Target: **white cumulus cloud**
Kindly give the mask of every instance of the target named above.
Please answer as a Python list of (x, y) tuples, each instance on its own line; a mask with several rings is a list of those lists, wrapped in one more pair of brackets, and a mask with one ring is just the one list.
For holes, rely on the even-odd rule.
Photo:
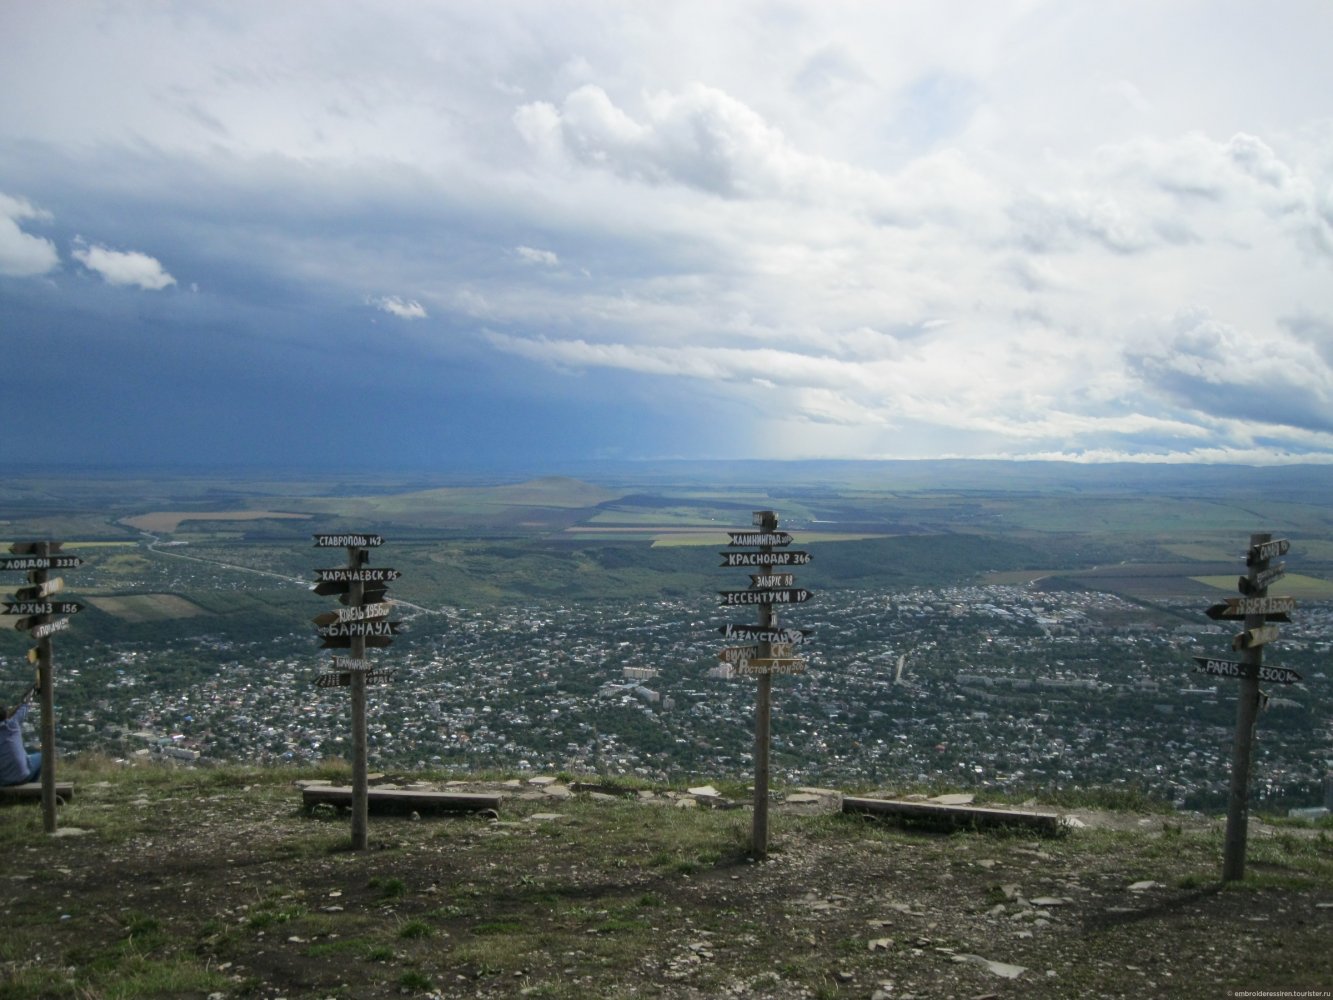
[(428, 314), (424, 307), (417, 300), (405, 300), (397, 296), (383, 296), (367, 299), (368, 303), (383, 311), (400, 318), (410, 320), (427, 318)]
[(516, 248), (516, 254), (525, 261), (545, 266), (557, 266), (559, 262), (558, 255), (551, 251), (521, 245)]
[(81, 238), (76, 238), (72, 256), (90, 270), (98, 274), (108, 283), (114, 285), (133, 285), (148, 290), (161, 290), (176, 283), (176, 279), (166, 271), (158, 260), (146, 254), (136, 251), (117, 251), (95, 244), (89, 244)]
[(0, 194), (0, 276), (25, 277), (44, 274), (59, 266), (59, 257), (53, 242), (24, 232), (18, 223), (23, 220), (50, 220), (50, 215), (24, 200)]

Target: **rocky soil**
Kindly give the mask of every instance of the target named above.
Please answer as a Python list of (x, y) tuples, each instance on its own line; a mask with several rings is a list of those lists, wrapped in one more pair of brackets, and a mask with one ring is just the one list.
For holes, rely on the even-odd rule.
[(836, 793), (795, 790), (773, 805), (770, 857), (757, 864), (747, 856), (750, 810), (709, 790), (579, 791), (553, 779), (450, 786), (504, 794), (499, 816), (371, 816), (371, 850), (350, 852), (348, 820), (327, 806), (307, 815), (289, 773), (167, 773), (78, 778), (75, 801), (62, 808), (59, 836), (44, 835), (35, 806), (0, 809), (0, 909), (6, 929), (0, 948), (0, 998), (202, 997), (555, 997), (754, 998), (1221, 997), (1241, 990), (1333, 990), (1333, 840), (1317, 829), (1253, 826), (1248, 878), (1239, 887), (1219, 887), (1221, 836), (1217, 820), (1081, 811), (1064, 836), (929, 831), (841, 815)]

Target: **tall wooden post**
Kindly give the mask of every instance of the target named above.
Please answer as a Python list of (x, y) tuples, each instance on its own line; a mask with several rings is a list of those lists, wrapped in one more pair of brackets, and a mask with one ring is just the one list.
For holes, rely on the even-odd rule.
[[(770, 778), (771, 713), (772, 695), (772, 673), (765, 671), (757, 677), (754, 756), (755, 772), (751, 851), (756, 860), (763, 860), (767, 857)], [(758, 608), (759, 613), (758, 624), (767, 632), (776, 624), (776, 614), (771, 605), (761, 604)], [(761, 659), (772, 658), (772, 645), (768, 636), (762, 632), (758, 645)], [(776, 514), (766, 511), (759, 529), (764, 532), (775, 532), (777, 528)], [(771, 553), (774, 548), (770, 545), (763, 545), (760, 552)]]
[[(1256, 723), (1260, 699), (1259, 675), (1263, 657), (1263, 644), (1255, 644), (1244, 648), (1239, 690), (1222, 873), (1223, 882), (1243, 880), (1245, 872), (1248, 826), (1249, 789)], [(1259, 575), (1268, 568), (1268, 559), (1252, 562), (1248, 569), (1249, 597), (1263, 597), (1267, 596), (1267, 587), (1255, 585)], [(1262, 627), (1266, 620), (1265, 614), (1248, 614), (1245, 619), (1245, 631)], [(1271, 533), (1255, 533), (1250, 536), (1251, 551), (1271, 540)]]
[[(54, 834), (57, 828), (57, 807), (56, 784), (57, 752), (56, 747), (54, 705), (54, 664), (52, 638), (48, 634), (38, 639), (38, 683), (40, 690), (41, 789), (43, 824), (44, 832)], [(35, 555), (48, 558), (52, 553), (51, 543), (43, 542), (37, 545)], [(39, 586), (48, 582), (49, 576), (47, 570), (37, 570), (33, 579)], [(53, 619), (48, 615), (42, 615), (41, 622), (48, 623)]]
[[(368, 849), (368, 761), (366, 707), (367, 678), (365, 669), (353, 669), (351, 673), (351, 710), (353, 735), (351, 849), (359, 851)], [(354, 580), (349, 587), (349, 606), (358, 607), (364, 603), (364, 582)], [(352, 636), (350, 654), (353, 661), (364, 661), (366, 645), (365, 636)], [(349, 547), (349, 567), (358, 568), (367, 561), (367, 550)]]
[(806, 632), (779, 628), (775, 604), (802, 603), (811, 596), (808, 590), (792, 588), (793, 575), (777, 569), (806, 564), (810, 559), (808, 552), (777, 552), (773, 549), (791, 544), (791, 536), (777, 530), (778, 517), (774, 511), (754, 511), (753, 522), (758, 531), (729, 531), (731, 547), (758, 546), (759, 552), (723, 552), (724, 566), (744, 566), (760, 571), (752, 576), (749, 591), (721, 591), (722, 603), (728, 606), (755, 605), (759, 610), (758, 624), (727, 624), (720, 629), (726, 637), (747, 639), (746, 645), (723, 648), (718, 658), (732, 666), (734, 674), (757, 677), (754, 753), (755, 772), (751, 853), (758, 861), (767, 857), (769, 812), (772, 681), (773, 672), (796, 673), (804, 671), (804, 661), (792, 655), (792, 645), (805, 639)]
[(316, 681), (318, 687), (351, 687), (352, 770), (352, 796), (351, 849), (364, 851), (368, 845), (367, 687), (386, 679), (393, 671), (371, 671), (365, 656), (367, 645), (388, 646), (401, 623), (386, 621), (390, 605), (384, 600), (385, 584), (402, 574), (388, 567), (368, 567), (369, 548), (382, 545), (385, 539), (377, 534), (314, 534), (316, 549), (345, 547), (348, 553), (346, 567), (316, 570), (317, 581), (312, 590), (321, 595), (338, 595), (344, 609), (318, 614), (313, 619), (323, 640), (323, 648), (348, 649), (351, 656), (341, 660), (334, 656), (335, 672), (322, 674)]
[[(751, 851), (756, 860), (763, 860), (767, 857), (770, 784), (771, 707), (772, 703), (772, 673), (764, 670), (757, 678), (755, 738), (754, 754), (755, 774)], [(776, 626), (777, 616), (771, 604), (760, 604), (758, 623), (763, 631), (758, 645), (761, 660), (770, 660), (773, 654), (771, 638), (768, 634)], [(760, 517), (759, 527), (761, 532), (769, 533), (776, 532), (778, 520), (775, 512), (765, 511)], [(773, 545), (762, 545), (760, 551), (766, 554), (773, 552)]]

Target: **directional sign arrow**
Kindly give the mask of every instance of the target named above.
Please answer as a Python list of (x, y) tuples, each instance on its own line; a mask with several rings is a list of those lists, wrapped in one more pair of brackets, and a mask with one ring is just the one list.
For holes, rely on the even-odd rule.
[(766, 641), (779, 643), (798, 644), (804, 643), (813, 634), (805, 630), (790, 628), (771, 628), (767, 626), (751, 624), (730, 624), (719, 627), (719, 631), (725, 638), (755, 642)]
[(784, 588), (793, 586), (795, 581), (794, 573), (769, 573), (767, 574), (750, 574), (751, 586), (755, 588)]
[(1298, 682), (1302, 680), (1301, 675), (1295, 671), (1288, 668), (1261, 665), (1259, 669), (1259, 680), (1265, 682), (1287, 684)]
[(18, 556), (0, 557), (0, 570), (42, 570), (75, 568), (83, 564), (81, 557), (65, 555), (53, 556)]
[(378, 547), (384, 543), (384, 537), (378, 534), (313, 534), (316, 548), (327, 548), (346, 547), (359, 548)]
[[(322, 596), (339, 596), (340, 602), (344, 604), (350, 605), (350, 594), (351, 582), (323, 582), (312, 585), (310, 589), (315, 593)], [(387, 584), (380, 582), (363, 584), (362, 600), (367, 604), (380, 603), (383, 599), (387, 589)]]
[(1250, 598), (1227, 598), (1225, 604), (1229, 610), (1227, 617), (1237, 617), (1253, 614), (1285, 614), (1294, 611), (1296, 607), (1296, 602), (1294, 598), (1287, 596), (1267, 596)]
[(1193, 658), (1199, 665), (1195, 672), (1200, 672), (1215, 676), (1238, 678), (1248, 676), (1250, 665), (1243, 662), (1205, 657), (1197, 656)]
[(793, 537), (789, 533), (777, 531), (769, 532), (743, 531), (728, 531), (731, 546), (785, 546), (791, 544)]
[(385, 567), (362, 567), (358, 568), (338, 567), (339, 568), (317, 569), (316, 574), (318, 582), (383, 582), (396, 580), (402, 575), (400, 571)]
[(323, 626), (340, 622), (361, 621), (386, 617), (391, 612), (393, 605), (386, 602), (366, 604), (337, 609), (314, 616), (312, 620), (315, 624)]
[(317, 634), (323, 637), (391, 636), (399, 634), (402, 622), (396, 621), (371, 620), (342, 622), (323, 626), (317, 629)]
[(63, 578), (55, 577), (41, 583), (15, 590), (15, 596), (18, 601), (36, 601), (62, 591), (64, 587)]
[(363, 671), (373, 669), (374, 665), (372, 661), (359, 658), (342, 657), (334, 656), (332, 665), (335, 670), (340, 670)]
[(1291, 543), (1286, 539), (1276, 539), (1250, 547), (1247, 554), (1246, 565), (1251, 566), (1287, 554)]
[(57, 632), (70, 628), (70, 620), (67, 618), (62, 618), (49, 623), (35, 625), (31, 630), (31, 636), (35, 639), (43, 639)]
[(809, 600), (814, 595), (810, 591), (803, 589), (781, 589), (772, 590), (720, 591), (722, 603), (729, 606), (752, 605), (769, 605), (803, 603)]
[(1238, 589), (1244, 596), (1258, 596), (1259, 591), (1265, 589), (1270, 585), (1285, 576), (1285, 563), (1280, 563), (1275, 566), (1256, 574), (1252, 581), (1249, 576), (1238, 577)]
[(1289, 623), (1292, 618), (1285, 612), (1245, 610), (1233, 602), (1243, 600), (1252, 605), (1259, 605), (1269, 599), (1263, 598), (1250, 598), (1248, 599), (1230, 599), (1225, 603), (1215, 604), (1206, 609), (1206, 615), (1212, 620), (1242, 619), (1250, 615), (1263, 615), (1266, 621), (1280, 623)]
[(1279, 637), (1279, 629), (1274, 625), (1264, 625), (1256, 628), (1246, 630), (1233, 638), (1232, 647), (1235, 650), (1247, 649), (1266, 644), (1275, 640)]
[[(322, 688), (351, 686), (353, 673), (346, 671), (334, 673), (325, 673), (318, 676), (316, 680), (316, 686)], [(378, 669), (365, 671), (365, 679), (368, 684), (383, 682), (390, 680), (395, 672), (395, 669)]]
[[(718, 659), (723, 662), (734, 663), (760, 658), (761, 649), (760, 645), (745, 645), (741, 646), (726, 647), (718, 652)], [(771, 646), (771, 658), (790, 658), (795, 654), (790, 644), (774, 643)]]
[(812, 555), (806, 551), (787, 550), (778, 552), (720, 552), (723, 559), (722, 567), (765, 567), (806, 565), (812, 561)]
[(806, 671), (806, 660), (799, 658), (755, 658), (733, 665), (733, 673), (738, 675), (753, 676), (765, 674), (800, 674)]
[(71, 615), (83, 610), (83, 606), (75, 602), (46, 602), (34, 600), (26, 600), (13, 603), (3, 603), (3, 614), (12, 615)]

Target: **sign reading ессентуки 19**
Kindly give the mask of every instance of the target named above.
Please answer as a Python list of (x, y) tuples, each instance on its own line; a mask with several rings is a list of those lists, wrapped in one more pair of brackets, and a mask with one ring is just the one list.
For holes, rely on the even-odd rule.
[(811, 591), (800, 588), (791, 589), (730, 591), (720, 591), (721, 603), (730, 606), (755, 605), (774, 605), (803, 603), (809, 600), (813, 595)]

